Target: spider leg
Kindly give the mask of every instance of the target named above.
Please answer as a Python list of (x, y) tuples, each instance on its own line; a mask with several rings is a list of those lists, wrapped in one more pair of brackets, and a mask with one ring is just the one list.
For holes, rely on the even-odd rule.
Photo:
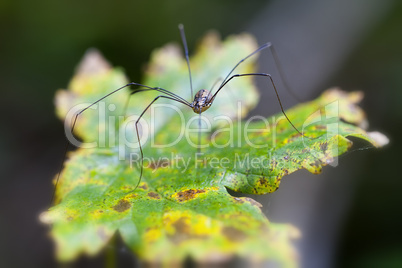
[(157, 87), (152, 87), (137, 83), (136, 83), (133, 82), (127, 85), (134, 85), (139, 86), (144, 88), (139, 88), (133, 89), (131, 93), (132, 95), (137, 93), (146, 91), (150, 91), (154, 90), (162, 93), (175, 98), (189, 105), (190, 104), (188, 101), (176, 94), (163, 88)]
[(183, 45), (185, 53), (185, 56), (188, 68), (190, 82), (191, 96), (190, 98), (192, 98), (194, 97), (193, 92), (192, 79), (190, 66), (189, 57), (188, 48), (185, 33), (183, 24), (179, 24), (179, 29)]
[(288, 82), (288, 80), (286, 77), (281, 64), (277, 53), (272, 43), (271, 42), (267, 43), (268, 46), (274, 59), (274, 64), (275, 62), (276, 67), (281, 78), (283, 84), (286, 89), (297, 101), (302, 102), (304, 101), (300, 99), (300, 98), (292, 89)]
[[(228, 92), (227, 95), (228, 95), (227, 97), (231, 99), (231, 103), (232, 103), (234, 109), (238, 108), (237, 107), (236, 103), (238, 100), (233, 92), (228, 85), (226, 88)], [(222, 77), (219, 77), (214, 83), (210, 90), (210, 94), (212, 95), (213, 90), (218, 83), (219, 82), (222, 80)]]
[(212, 92), (215, 87), (218, 83), (219, 82), (224, 80), (222, 79), (224, 78), (220, 77), (217, 79), (216, 80), (213, 84), (210, 89), (210, 93), (212, 94)]
[(148, 91), (157, 91), (161, 93), (163, 93), (169, 96), (177, 99), (177, 101), (182, 103), (188, 106), (190, 105), (190, 103), (178, 95), (165, 89), (158, 87), (151, 87), (137, 83), (131, 83), (141, 87), (143, 88), (137, 88), (132, 90), (129, 97), (128, 97), (124, 107), (124, 117), (126, 117), (127, 113), (128, 106), (132, 96), (138, 93)]
[[(107, 94), (101, 98), (91, 104), (78, 112), (75, 116), (73, 122), (71, 126), (71, 133), (73, 133), (79, 115), (80, 115), (88, 109), (111, 95), (119, 91), (136, 83), (129, 83)], [(55, 197), (57, 187), (65, 160), (66, 158), (70, 142), (67, 140), (65, 147), (62, 161), (60, 165), (60, 170), (57, 176), (55, 184), (54, 189), (50, 203), (50, 206), (53, 202)]]
[[(138, 89), (134, 89), (130, 95), (131, 96), (139, 92), (148, 91), (154, 90), (165, 94), (170, 97), (164, 96), (167, 98), (169, 98), (184, 104), (188, 106), (191, 104), (179, 96), (165, 89), (157, 87), (150, 87), (139, 83), (131, 82), (107, 94), (81, 110), (75, 114), (73, 121), (71, 125), (71, 133), (73, 133), (77, 120), (80, 115), (91, 107), (110, 96), (127, 87), (132, 86), (139, 86), (143, 88)], [(50, 206), (54, 201), (56, 192), (60, 177), (70, 144), (68, 140), (67, 140), (64, 151), (62, 161), (60, 165), (59, 172), (57, 176), (55, 184), (54, 189), (50, 203)], [(125, 110), (126, 110), (129, 102), (130, 96), (125, 104)]]
[(198, 136), (198, 145), (197, 152), (199, 156), (201, 152), (201, 113), (202, 113), (200, 108), (199, 114), (198, 127), (199, 127)]
[(159, 98), (163, 98), (170, 99), (188, 106), (187, 103), (182, 102), (182, 101), (177, 99), (173, 97), (163, 95), (159, 95), (146, 107), (139, 117), (135, 123), (136, 132), (140, 150), (141, 156), (141, 162), (140, 177), (138, 181), (136, 186), (133, 191), (135, 191), (139, 185), (140, 181), (141, 182), (143, 171), (143, 153), (142, 146), (140, 140), (138, 128), (138, 124), (140, 120), (145, 113), (153, 103), (157, 101)]
[(239, 61), (232, 69), (227, 75), (223, 81), (222, 82), (218, 90), (223, 87), (224, 84), (226, 84), (226, 82), (232, 78), (230, 76), (238, 66), (247, 59), (260, 51), (269, 47), (270, 43), (266, 43), (258, 48), (258, 49), (251, 53), (247, 56)]
[(274, 90), (278, 101), (282, 112), (287, 120), (298, 133), (304, 137), (305, 137), (303, 133), (298, 130), (290, 120), (286, 114), (285, 112), (281, 101), (277, 90), (274, 82), (271, 75), (270, 74), (262, 73), (249, 73), (245, 74), (237, 74), (233, 75), (230, 77), (219, 87), (217, 91), (212, 97), (210, 102), (212, 103), (219, 92), (226, 84), (234, 78), (240, 77), (251, 76), (260, 76), (269, 78)]
[(302, 102), (295, 92), (293, 91), (289, 85), (288, 81), (286, 77), (281, 64), (277, 53), (272, 43), (270, 42), (269, 42), (264, 44), (244, 58), (239, 61), (232, 69), (221, 83), (220, 88), (229, 80), (231, 75), (238, 66), (247, 59), (257, 53), (267, 48), (269, 48), (274, 60), (274, 63), (277, 69), (283, 83), (286, 89), (294, 98), (300, 102)]

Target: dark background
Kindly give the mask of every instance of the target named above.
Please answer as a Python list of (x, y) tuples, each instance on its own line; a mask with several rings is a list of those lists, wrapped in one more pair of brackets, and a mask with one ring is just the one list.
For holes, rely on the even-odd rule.
[[(339, 86), (348, 91), (359, 89), (366, 93), (362, 105), (367, 112), (371, 130), (381, 131), (391, 139), (390, 145), (382, 149), (356, 151), (340, 159), (340, 166), (335, 169), (329, 167), (318, 177), (302, 171), (285, 178), (278, 192), (259, 199), (272, 222), (290, 222), (302, 229), (303, 237), (295, 244), (301, 253), (302, 267), (402, 267), (402, 221), (401, 206), (402, 177), (399, 169), (402, 128), (400, 127), (402, 114), (402, 1), (359, 0), (353, 1), (241, 1), (81, 1), (20, 1), (0, 2), (0, 72), (1, 84), (0, 107), (1, 122), (0, 126), (0, 263), (1, 267), (54, 265), (52, 242), (46, 236), (47, 229), (38, 222), (38, 214), (48, 208), (52, 192), (51, 180), (58, 171), (65, 141), (61, 122), (54, 115), (53, 97), (56, 90), (67, 86), (75, 67), (88, 47), (97, 47), (112, 64), (123, 67), (132, 81), (141, 81), (141, 71), (152, 50), (172, 41), (180, 42), (177, 24), (185, 24), (189, 48), (192, 52), (198, 40), (210, 29), (217, 29), (224, 36), (247, 31), (255, 35), (261, 44), (268, 41), (274, 42), (292, 86), (305, 101), (311, 99), (330, 86)], [(253, 113), (267, 115), (280, 111), (272, 94), (263, 92), (261, 103)], [(103, 256), (93, 260), (80, 260), (76, 265), (101, 264)], [(121, 262), (133, 263), (129, 254), (121, 249)], [(297, 102), (285, 93), (283, 99), (287, 107)], [(276, 70), (261, 63), (261, 71), (275, 74)]]

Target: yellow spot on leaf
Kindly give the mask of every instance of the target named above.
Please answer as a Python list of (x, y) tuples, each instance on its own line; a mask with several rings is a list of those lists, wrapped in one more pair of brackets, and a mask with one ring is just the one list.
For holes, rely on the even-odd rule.
[(144, 240), (148, 242), (149, 243), (151, 243), (158, 240), (162, 235), (162, 229), (158, 228), (149, 228), (144, 234)]

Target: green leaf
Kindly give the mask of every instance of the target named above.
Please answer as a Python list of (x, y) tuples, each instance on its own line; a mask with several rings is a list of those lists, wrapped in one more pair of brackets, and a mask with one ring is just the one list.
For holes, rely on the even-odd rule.
[[(386, 143), (386, 138), (378, 133), (369, 133), (354, 125), (365, 125), (364, 113), (356, 104), (362, 97), (361, 93), (346, 93), (336, 89), (329, 90), (316, 100), (295, 107), (287, 111), (288, 117), (299, 130), (303, 130), (304, 136), (295, 131), (282, 114), (252, 122), (240, 120), (256, 105), (258, 94), (250, 79), (237, 79), (224, 94), (224, 88), (210, 109), (203, 114), (211, 121), (211, 129), (218, 131), (203, 133), (201, 156), (188, 142), (197, 143), (197, 133), (185, 128), (183, 138), (177, 138), (184, 122), (196, 115), (188, 107), (177, 105), (183, 113), (183, 118), (165, 108), (153, 115), (157, 122), (150, 132), (150, 140), (143, 145), (145, 159), (143, 178), (138, 188), (134, 190), (140, 175), (140, 161), (132, 161), (131, 156), (138, 160), (138, 145), (133, 127), (124, 120), (124, 106), (129, 95), (128, 90), (117, 93), (105, 99), (103, 116), (93, 111), (84, 112), (78, 119), (76, 132), (89, 148), (81, 148), (71, 153), (61, 174), (57, 190), (57, 204), (41, 215), (41, 221), (52, 225), (51, 235), (57, 244), (57, 256), (59, 260), (72, 260), (82, 253), (93, 255), (99, 252), (118, 230), (125, 242), (140, 259), (152, 263), (172, 264), (181, 262), (188, 256), (199, 262), (210, 262), (226, 259), (236, 255), (255, 261), (271, 260), (287, 267), (297, 266), (297, 255), (290, 240), (298, 237), (298, 230), (290, 225), (270, 223), (261, 211), (261, 204), (248, 197), (233, 197), (227, 192), (227, 188), (244, 193), (262, 194), (275, 191), (279, 186), (282, 177), (303, 168), (315, 174), (320, 173), (323, 166), (337, 163), (336, 158), (351, 147), (352, 143), (347, 137), (358, 137), (378, 147)], [(249, 35), (233, 36), (221, 44), (215, 34), (209, 34), (202, 42), (195, 56), (191, 59), (194, 89), (210, 88), (216, 77), (224, 77), (241, 58), (256, 49), (256, 44)], [(92, 102), (115, 89), (127, 83), (121, 70), (112, 68), (94, 52), (89, 52), (71, 83), (69, 91), (59, 91), (56, 98), (59, 117), (64, 118), (71, 106), (84, 102)], [(144, 84), (163, 87), (189, 100), (189, 83), (186, 63), (175, 46), (169, 45), (153, 52)], [(127, 113), (139, 115), (156, 95), (151, 92), (133, 95)], [(236, 73), (254, 72), (254, 56), (237, 68)], [(237, 112), (230, 96), (243, 102), (242, 111)], [(234, 121), (214, 119), (223, 114)], [(175, 145), (163, 148), (154, 148), (174, 141)], [(128, 140), (135, 144), (134, 148), (128, 148)], [(116, 109), (107, 109), (112, 103)], [(122, 140), (123, 133), (130, 136)], [(121, 118), (106, 121), (114, 116)], [(87, 142), (97, 142), (95, 147)]]

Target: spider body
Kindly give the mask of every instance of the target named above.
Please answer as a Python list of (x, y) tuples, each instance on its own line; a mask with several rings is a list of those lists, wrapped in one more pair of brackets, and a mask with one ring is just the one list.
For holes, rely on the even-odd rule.
[(209, 109), (212, 104), (212, 100), (213, 100), (211, 92), (205, 89), (201, 89), (201, 90), (197, 92), (194, 98), (194, 100), (191, 104), (190, 106), (193, 110), (194, 112), (198, 114), (203, 112)]

